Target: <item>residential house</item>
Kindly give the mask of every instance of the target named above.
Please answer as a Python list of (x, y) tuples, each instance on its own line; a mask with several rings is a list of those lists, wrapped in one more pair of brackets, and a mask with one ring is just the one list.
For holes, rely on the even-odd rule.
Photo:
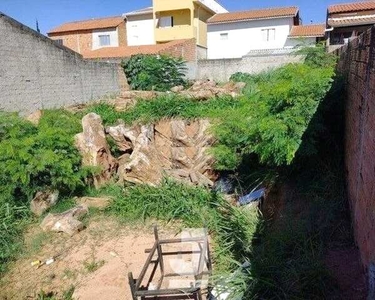
[(323, 24), (310, 24), (308, 25), (304, 25), (292, 26), (292, 27), (285, 45), (286, 48), (292, 48), (300, 46), (316, 45), (317, 43), (325, 41), (326, 34), (325, 30), (327, 25)]
[(127, 44), (125, 19), (122, 17), (110, 17), (108, 18), (94, 19), (82, 21), (65, 23), (51, 30), (47, 35), (58, 43), (67, 47), (81, 54), (104, 47), (113, 47), (126, 46)]
[(127, 45), (132, 46), (151, 45), (156, 43), (154, 33), (154, 28), (153, 7), (148, 7), (146, 8), (130, 12), (123, 14), (123, 16), (126, 20), (127, 38)]
[(330, 50), (333, 50), (348, 42), (350, 38), (356, 37), (371, 27), (375, 24), (375, 1), (369, 1), (367, 2), (359, 2), (343, 4), (332, 5), (328, 7), (327, 16), (327, 29), (328, 35), (327, 44)]
[(207, 49), (207, 20), (218, 13), (223, 13), (228, 12), (224, 7), (214, 0), (153, 0), (153, 9), (155, 29), (155, 39), (156, 43), (163, 43), (175, 40), (184, 39), (196, 39), (197, 45), (203, 49)]
[(250, 52), (255, 50), (276, 49), (281, 49), (285, 47), (292, 28), (300, 25), (299, 9), (296, 7), (285, 7), (281, 8), (271, 8), (256, 10), (241, 11), (216, 14), (208, 20), (208, 59), (235, 58), (239, 58), (244, 56)]

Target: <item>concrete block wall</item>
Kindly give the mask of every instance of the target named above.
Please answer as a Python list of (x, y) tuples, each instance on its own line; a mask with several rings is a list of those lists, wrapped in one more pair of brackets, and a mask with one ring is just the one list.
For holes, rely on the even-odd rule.
[(119, 65), (114, 63), (108, 63), (85, 60), (78, 54), (65, 47), (58, 45), (51, 40), (5, 15), (0, 12), (0, 70), (0, 110), (19, 112), (25, 114), (41, 109), (55, 108), (79, 103), (83, 103), (108, 95), (120, 92), (121, 78), (121, 72), (119, 72)]
[(359, 38), (353, 40), (347, 45), (335, 52), (339, 55), (338, 72), (345, 76), (346, 84), (346, 109), (345, 116), (346, 120), (345, 137), (345, 157), (347, 185), (348, 195), (352, 212), (354, 229), (356, 241), (360, 251), (362, 261), (366, 269), (375, 262), (375, 27), (362, 34)]
[(214, 80), (218, 82), (225, 82), (229, 80), (230, 76), (237, 72), (241, 72), (255, 74), (275, 68), (280, 67), (288, 63), (298, 62), (302, 61), (302, 57), (288, 54), (263, 54), (265, 55), (251, 56), (244, 56), (243, 58), (233, 59), (223, 59), (203, 60), (199, 60), (196, 68), (191, 67), (189, 71), (189, 76), (198, 79), (207, 79)]

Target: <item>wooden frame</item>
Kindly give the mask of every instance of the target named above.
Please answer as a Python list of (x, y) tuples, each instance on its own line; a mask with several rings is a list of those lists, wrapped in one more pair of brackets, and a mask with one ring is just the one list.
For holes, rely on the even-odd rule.
[[(157, 227), (155, 225), (154, 229), (155, 243), (151, 249), (146, 249), (145, 252), (149, 254), (138, 278), (134, 279), (132, 272), (128, 273), (129, 284), (133, 300), (144, 299), (164, 299), (169, 300), (176, 299), (191, 299), (202, 300), (202, 291), (200, 285), (204, 275), (210, 276), (212, 272), (212, 264), (210, 254), (207, 230), (204, 230), (204, 236), (200, 237), (195, 237), (180, 239), (170, 239), (160, 240)], [(192, 272), (180, 274), (174, 273), (169, 273), (165, 274), (164, 261), (164, 257), (168, 256), (185, 255), (190, 255), (192, 254), (199, 254), (198, 268), (197, 272)], [(187, 288), (161, 289), (164, 278), (171, 277), (180, 277), (183, 276), (194, 276), (195, 280), (195, 287)], [(198, 244), (200, 251), (187, 251), (163, 252), (162, 245), (172, 244), (191, 243), (193, 242)], [(160, 269), (161, 277), (155, 290), (149, 290), (148, 288), (154, 277), (159, 266)], [(141, 286), (147, 272), (152, 266), (150, 277), (148, 278), (146, 286)], [(155, 253), (158, 257), (153, 260)], [(208, 270), (204, 271), (205, 264), (207, 269)]]

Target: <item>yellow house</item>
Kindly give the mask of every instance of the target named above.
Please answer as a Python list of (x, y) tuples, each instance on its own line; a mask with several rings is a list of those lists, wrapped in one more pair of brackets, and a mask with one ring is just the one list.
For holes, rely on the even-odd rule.
[(153, 13), (155, 36), (155, 40), (158, 44), (181, 39), (188, 39), (195, 38), (198, 46), (207, 48), (207, 24), (206, 22), (209, 18), (218, 13), (223, 13), (228, 12), (224, 7), (214, 0), (153, 0)]

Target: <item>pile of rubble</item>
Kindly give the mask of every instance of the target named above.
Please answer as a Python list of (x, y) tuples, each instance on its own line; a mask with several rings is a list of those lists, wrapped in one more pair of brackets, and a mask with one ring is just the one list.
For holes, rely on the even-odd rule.
[(246, 83), (240, 82), (229, 82), (223, 85), (219, 85), (214, 81), (195, 81), (192, 86), (186, 89), (182, 86), (176, 86), (171, 89), (172, 92), (188, 98), (194, 99), (202, 101), (203, 100), (209, 100), (207, 99), (228, 95), (234, 97), (239, 96), (242, 92), (243, 89), (246, 85)]

